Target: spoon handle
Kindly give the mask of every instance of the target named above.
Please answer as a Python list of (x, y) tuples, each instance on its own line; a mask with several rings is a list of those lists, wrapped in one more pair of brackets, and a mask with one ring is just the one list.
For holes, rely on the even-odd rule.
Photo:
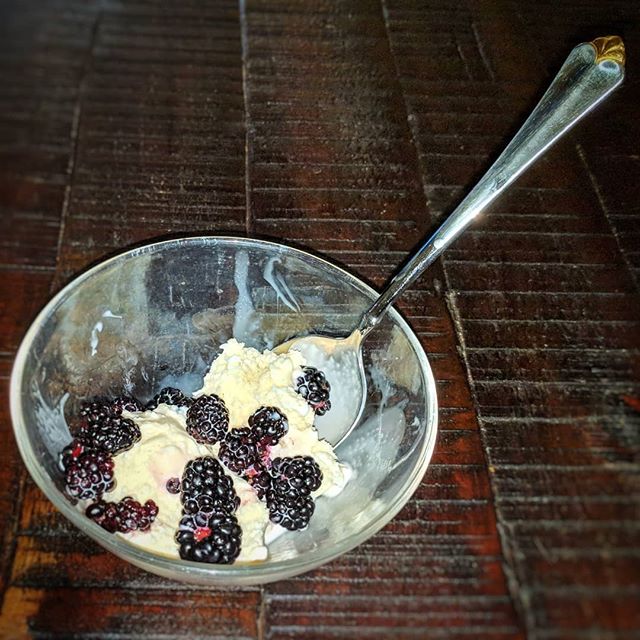
[(607, 36), (579, 45), (574, 48), (541, 100), (518, 132), (488, 171), (454, 211), (392, 280), (385, 287), (376, 301), (363, 316), (358, 327), (363, 337), (375, 326), (384, 312), (409, 285), (461, 234), (478, 215), (542, 154), (621, 83), (624, 77), (625, 50), (622, 40), (616, 36)]

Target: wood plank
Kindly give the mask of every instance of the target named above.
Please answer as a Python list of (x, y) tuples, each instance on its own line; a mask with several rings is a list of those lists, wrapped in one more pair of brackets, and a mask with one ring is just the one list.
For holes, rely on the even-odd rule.
[(5, 596), (4, 614), (0, 620), (0, 634), (4, 637), (63, 638), (138, 638), (142, 635), (151, 639), (188, 636), (196, 638), (229, 639), (246, 640), (258, 638), (254, 612), (258, 605), (259, 592), (212, 591), (205, 589), (161, 592), (115, 588), (103, 590), (62, 588), (52, 589), (40, 589), (12, 587)]
[[(315, 4), (312, 11), (292, 9), (288, 2), (268, 2), (248, 1), (245, 26), (248, 45), (248, 111), (251, 118), (249, 180), (253, 229), (321, 251), (379, 285), (427, 230), (429, 218), (418, 176), (418, 159), (407, 124), (405, 107), (388, 47), (383, 15), (377, 7), (360, 2), (348, 6)], [(363, 632), (372, 637), (422, 637), (427, 626), (434, 637), (461, 637), (472, 632), (482, 637), (519, 637), (518, 622), (507, 598), (506, 581), (497, 558), (500, 552), (482, 447), (465, 373), (457, 353), (454, 327), (442, 293), (434, 293), (435, 283), (443, 275), (438, 269), (411, 289), (400, 305), (433, 360), (441, 405), (446, 413), (432, 465), (414, 498), (384, 530), (359, 548), (302, 578), (266, 586), (266, 637), (351, 637)], [(482, 613), (473, 607), (457, 614), (451, 626), (445, 610), (425, 605), (429, 597), (456, 597), (465, 592), (472, 599), (491, 594)], [(380, 599), (396, 603), (380, 615)], [(338, 597), (343, 604), (336, 612), (333, 605)]]
[[(633, 191), (621, 183), (636, 169), (625, 146), (623, 127), (603, 128), (608, 112), (594, 116), (590, 129), (561, 144), (444, 256), (444, 272), (451, 291), (448, 300), (455, 317), (477, 404), (491, 470), (502, 540), (514, 580), (510, 583), (531, 637), (625, 637), (625, 632), (638, 629), (636, 617), (625, 606), (637, 582), (636, 558), (637, 530), (627, 538), (603, 538), (610, 525), (616, 531), (637, 514), (640, 492), (630, 465), (638, 456), (637, 420), (622, 403), (621, 395), (638, 396), (638, 289), (629, 266), (637, 258), (624, 232), (616, 230), (616, 212), (638, 209), (624, 199)], [(465, 3), (454, 10), (408, 0), (385, 0), (391, 41), (419, 154), (425, 188), (431, 207), (440, 212), (450, 210), (499, 148), (525, 107), (533, 101), (546, 75), (554, 72), (573, 42), (567, 36), (599, 19), (610, 25), (611, 11), (630, 17), (630, 9), (618, 4), (581, 11), (574, 5), (523, 8), (514, 13), (510, 3)], [(434, 46), (424, 35), (437, 27), (460, 45), (456, 52)], [(607, 614), (593, 601), (620, 588), (624, 604)], [(616, 134), (625, 150), (617, 163), (593, 151), (606, 147), (611, 155)], [(437, 81), (437, 71), (443, 68), (449, 87)], [(581, 538), (574, 552), (568, 536)], [(552, 600), (557, 589), (562, 595), (561, 606)], [(427, 65), (413, 64), (429, 57)]]
[[(371, 596), (364, 597), (358, 594), (342, 594), (327, 599), (327, 609), (317, 610), (313, 605), (314, 596), (282, 597), (276, 594), (269, 596), (268, 603), (273, 619), (267, 638), (301, 638), (309, 639), (332, 638), (360, 638), (364, 635), (373, 638), (422, 638), (426, 627), (431, 638), (468, 638), (478, 628), (483, 628), (483, 638), (517, 638), (517, 629), (512, 626), (510, 620), (510, 605), (504, 598), (489, 596), (478, 597), (434, 596), (419, 598), (388, 596), (375, 598), (376, 610), (371, 612), (368, 602)], [(305, 635), (300, 635), (300, 620), (305, 620)]]
[(100, 15), (92, 43), (91, 58), (82, 84), (73, 179), (61, 248), (61, 264), (56, 281), (64, 280), (91, 260), (128, 245), (173, 231), (238, 232), (244, 230), (245, 212), (244, 149), (245, 134), (240, 35), (237, 6), (224, 2), (203, 9), (192, 2), (171, 8), (138, 2), (125, 4), (108, 3)]
[[(141, 3), (74, 4), (66, 1), (40, 7), (32, 14), (45, 24), (27, 22), (25, 29), (33, 37), (44, 28), (43, 47), (53, 38), (52, 64), (65, 71), (60, 104), (41, 98), (47, 123), (33, 130), (34, 146), (59, 144), (62, 154), (71, 151), (72, 159), (64, 168), (70, 187), (65, 195), (65, 182), (58, 180), (56, 190), (14, 180), (13, 174), (5, 174), (0, 182), (1, 206), (13, 206), (12, 220), (35, 220), (35, 226), (65, 206), (62, 227), (37, 240), (45, 244), (55, 235), (54, 251), (43, 258), (49, 271), (9, 271), (3, 282), (11, 296), (1, 297), (4, 312), (1, 351), (13, 349), (40, 297), (49, 291), (56, 261), (55, 287), (91, 261), (129, 243), (162, 233), (200, 229), (206, 231), (245, 229), (244, 140), (245, 136), (240, 37), (237, 4), (219, 3), (207, 9), (194, 2), (170, 8)], [(19, 522), (2, 533), (10, 538), (3, 550), (4, 597), (0, 633), (4, 637), (175, 637), (257, 638), (260, 590), (256, 589), (232, 591), (186, 588), (138, 570), (97, 547), (62, 518), (31, 481), (25, 480)], [(15, 170), (24, 169), (39, 180), (45, 172), (60, 171), (59, 156), (15, 155)], [(0, 246), (10, 265), (30, 254), (26, 229)], [(24, 97), (37, 98), (26, 80), (10, 96), (16, 105)], [(64, 26), (74, 17), (87, 29), (77, 32)], [(16, 139), (26, 140), (30, 120), (26, 116)], [(65, 46), (75, 47), (73, 65), (64, 58)], [(51, 19), (51, 12), (62, 9), (65, 20)], [(8, 478), (7, 492), (15, 488), (15, 476)], [(9, 494), (1, 507), (11, 507)], [(2, 418), (3, 435), (9, 422)]]
[[(16, 536), (22, 495), (22, 479), (24, 475), (24, 469), (17, 448), (10, 419), (8, 403), (4, 402), (0, 407), (0, 520), (3, 524), (0, 541), (0, 603), (7, 587), (15, 552)], [(9, 368), (10, 360), (4, 356), (0, 361), (0, 391), (3, 398), (8, 398), (9, 380)]]

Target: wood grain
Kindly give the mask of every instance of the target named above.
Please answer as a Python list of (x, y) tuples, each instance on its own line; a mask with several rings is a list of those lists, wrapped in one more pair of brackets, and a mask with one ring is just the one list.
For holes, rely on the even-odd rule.
[[(510, 585), (531, 637), (563, 637), (591, 631), (603, 637), (625, 637), (635, 624), (620, 614), (592, 604), (601, 598), (611, 605), (614, 592), (628, 599), (638, 595), (636, 556), (639, 530), (628, 522), (637, 518), (640, 500), (636, 463), (640, 452), (637, 419), (620, 401), (621, 394), (638, 395), (638, 289), (632, 268), (634, 256), (615, 229), (587, 151), (577, 131), (574, 138), (562, 143), (518, 185), (519, 195), (529, 195), (529, 206), (514, 212), (508, 202), (498, 202), (493, 213), (444, 256), (449, 305), (465, 344), (465, 355), (489, 461), (502, 541), (514, 577)], [(433, 65), (400, 72), (417, 144), (421, 150), (422, 174), (427, 196), (433, 183), (458, 188), (471, 183), (477, 171), (478, 150), (492, 138), (497, 149), (502, 135), (493, 117), (509, 108), (514, 113), (539, 92), (536, 84), (503, 87), (507, 74), (490, 62), (509, 56), (520, 67), (544, 76), (544, 44), (559, 50), (539, 14), (527, 10), (528, 25), (509, 34), (501, 28), (500, 53), (486, 57), (482, 36), (493, 31), (486, 13), (478, 12), (473, 3), (451, 12), (398, 0), (388, 1), (392, 47), (400, 60), (408, 53)], [(451, 35), (447, 40), (460, 42), (457, 70), (451, 68), (447, 77), (462, 89), (466, 77), (479, 83), (483, 72), (465, 64), (468, 56), (487, 62), (482, 102), (470, 112), (470, 88), (448, 94), (435, 105), (429, 90), (443, 91), (431, 69), (450, 63), (451, 51), (424, 40), (424, 31), (434, 31), (438, 24)], [(625, 546), (612, 534), (620, 529), (629, 537)], [(551, 593), (561, 594), (561, 605), (552, 605)], [(597, 115), (605, 121), (614, 107)], [(520, 34), (529, 48), (517, 46)], [(548, 34), (540, 40), (533, 36), (539, 31)], [(444, 198), (436, 206), (448, 208)]]
[[(1, 10), (3, 33), (0, 39), (0, 65), (2, 80), (0, 95), (0, 156), (3, 160), (0, 174), (0, 217), (3, 229), (0, 238), (0, 381), (3, 401), (0, 408), (0, 521), (2, 525), (0, 556), (0, 596), (2, 600), (2, 629), (5, 637), (18, 637), (22, 633), (5, 624), (5, 617), (10, 607), (4, 601), (15, 557), (16, 537), (26, 475), (12, 434), (8, 403), (9, 376), (14, 352), (28, 325), (49, 295), (56, 265), (61, 214), (68, 182), (68, 163), (72, 148), (70, 132), (73, 126), (73, 113), (80, 73), (77, 56), (91, 21), (91, 15), (73, 12), (78, 7), (69, 2), (65, 7), (44, 6), (34, 2), (20, 3), (4, 3)], [(18, 607), (15, 614), (24, 617)]]
[(65, 213), (58, 278), (65, 278), (91, 260), (129, 244), (172, 231), (237, 232), (245, 229), (244, 141), (245, 137), (240, 33), (237, 6), (230, 2), (215, 3), (205, 8), (196, 2), (164, 7), (156, 4), (106, 2), (98, 12), (80, 86), (71, 189)]
[[(640, 519), (640, 349), (639, 236), (638, 83), (631, 63), (624, 88), (522, 179), (403, 298), (398, 305), (427, 351), (438, 384), (439, 436), (431, 466), (414, 496), (393, 521), (365, 544), (311, 573), (256, 589), (196, 589), (141, 572), (98, 547), (63, 519), (29, 479), (14, 444), (7, 403), (0, 404), (0, 637), (17, 638), (382, 638), (628, 639), (639, 636)], [(640, 36), (634, 4), (615, 0), (605, 3), (464, 0), (456, 3), (406, 0), (293, 2), (289, 0), (158, 3), (151, 0), (25, 0), (0, 6), (0, 218), (0, 386), (6, 399), (13, 355), (26, 328), (48, 296), (88, 263), (140, 241), (170, 233), (227, 232), (280, 239), (327, 256), (378, 287), (457, 201), (496, 155), (576, 42), (611, 32), (623, 34), (629, 52), (640, 50)]]
[[(406, 118), (405, 106), (390, 50), (382, 10), (368, 3), (316, 4), (313, 10), (292, 10), (288, 3), (249, 1), (244, 18), (248, 45), (248, 109), (253, 126), (249, 133), (250, 206), (255, 231), (270, 234), (276, 232), (338, 260), (379, 284), (428, 228), (429, 216), (418, 176), (418, 159)], [(467, 594), (473, 603), (458, 613), (455, 628), (446, 630), (448, 637), (462, 637), (472, 631), (482, 637), (516, 637), (520, 634), (500, 561), (496, 526), (477, 423), (469, 413), (464, 424), (443, 425), (433, 465), (425, 480), (424, 493), (369, 545), (364, 545), (306, 578), (267, 587), (266, 618), (269, 637), (356, 637), (364, 631), (370, 637), (412, 638), (424, 631), (426, 602), (433, 596)], [(443, 410), (473, 408), (462, 366), (455, 353), (455, 333), (443, 298), (432, 294), (429, 277), (401, 305), (433, 359)], [(385, 601), (398, 598), (397, 616), (383, 614)], [(455, 482), (449, 475), (441, 480), (439, 470), (450, 463), (456, 466)], [(336, 590), (343, 605), (334, 612)], [(442, 581), (440, 575), (449, 575), (457, 586), (453, 591), (448, 578)], [(304, 76), (308, 81), (299, 85), (295, 79)], [(295, 598), (295, 609), (285, 606)], [(447, 626), (443, 602), (442, 623)]]

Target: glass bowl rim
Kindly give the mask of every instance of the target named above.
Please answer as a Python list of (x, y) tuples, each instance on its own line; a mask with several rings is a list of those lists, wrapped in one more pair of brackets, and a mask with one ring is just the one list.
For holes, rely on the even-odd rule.
[(163, 246), (197, 244), (220, 243), (238, 248), (243, 246), (291, 254), (318, 262), (320, 267), (338, 272), (349, 283), (373, 301), (378, 295), (374, 289), (343, 268), (308, 251), (274, 241), (223, 235), (203, 235), (199, 234), (149, 242), (115, 254), (83, 271), (69, 282), (48, 301), (33, 321), (23, 338), (16, 354), (10, 380), (10, 412), (14, 434), (22, 458), (32, 478), (43, 493), (63, 515), (79, 529), (109, 551), (139, 567), (163, 576), (183, 581), (216, 584), (256, 585), (297, 575), (321, 566), (361, 544), (390, 522), (415, 492), (427, 469), (433, 453), (437, 433), (438, 411), (435, 380), (425, 352), (414, 332), (395, 308), (390, 308), (387, 312), (405, 335), (416, 353), (425, 383), (425, 402), (428, 419), (425, 427), (427, 431), (419, 455), (420, 462), (412, 471), (407, 482), (387, 508), (383, 515), (322, 553), (311, 552), (310, 557), (247, 564), (215, 565), (192, 562), (151, 553), (130, 543), (123, 538), (109, 533), (83, 515), (52, 485), (50, 477), (39, 464), (28, 437), (21, 405), (21, 387), (25, 364), (34, 339), (48, 317), (85, 281), (117, 262), (161, 250)]

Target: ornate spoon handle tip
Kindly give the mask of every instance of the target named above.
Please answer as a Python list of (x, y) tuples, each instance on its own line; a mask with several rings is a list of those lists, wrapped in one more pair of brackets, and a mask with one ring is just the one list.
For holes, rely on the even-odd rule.
[(596, 64), (606, 61), (614, 61), (624, 68), (626, 56), (624, 44), (621, 38), (613, 35), (596, 38), (589, 43), (595, 50), (595, 60)]

